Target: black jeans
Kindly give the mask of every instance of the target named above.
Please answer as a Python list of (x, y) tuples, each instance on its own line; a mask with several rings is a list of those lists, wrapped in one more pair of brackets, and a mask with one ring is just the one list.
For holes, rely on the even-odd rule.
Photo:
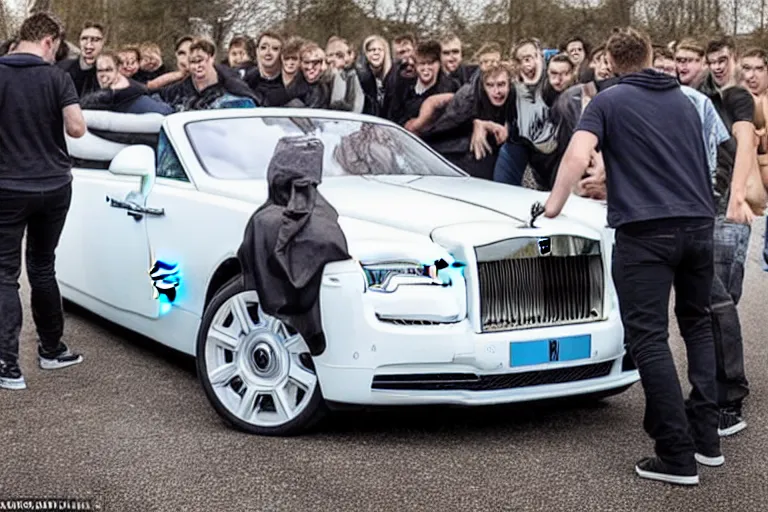
[[(710, 301), (714, 269), (713, 258), (713, 219), (665, 219), (626, 225), (617, 229), (613, 274), (618, 296), (626, 340), (640, 374), (646, 400), (644, 423), (645, 430), (655, 441), (655, 453), (666, 463), (678, 467), (695, 468), (694, 454), (697, 449), (706, 455), (719, 454), (719, 437), (717, 431), (719, 416), (716, 400), (716, 369)], [(688, 364), (688, 378), (692, 386), (690, 397), (685, 402), (668, 342), (669, 301), (672, 285), (676, 296), (675, 312), (681, 333), (686, 345)]]
[(19, 279), (21, 271), (21, 257), (22, 241), (26, 230), (26, 267), (31, 290), (32, 313), (41, 345), (45, 351), (53, 351), (58, 347), (63, 333), (64, 320), (60, 293), (55, 274), (55, 253), (70, 205), (72, 191), (71, 184), (53, 191), (36, 193), (0, 190), (0, 359), (10, 363), (17, 363), (19, 350), (19, 336), (22, 324), (22, 308), (19, 295)]
[(723, 217), (718, 217), (715, 224), (714, 237), (714, 256), (715, 274), (712, 293), (713, 329), (717, 360), (718, 403), (721, 408), (730, 407), (740, 408), (744, 399), (749, 393), (749, 385), (745, 375), (742, 334), (737, 306), (740, 300), (743, 289), (744, 270), (751, 230), (748, 224), (737, 224), (726, 221)]

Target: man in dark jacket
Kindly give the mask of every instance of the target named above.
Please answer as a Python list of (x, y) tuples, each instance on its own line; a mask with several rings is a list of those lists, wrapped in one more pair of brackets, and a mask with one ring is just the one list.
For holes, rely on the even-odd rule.
[[(630, 28), (614, 32), (606, 44), (613, 70), (621, 77), (619, 84), (597, 95), (588, 105), (559, 167), (556, 183), (544, 209), (546, 217), (557, 217), (589, 163), (594, 149), (602, 150), (607, 174), (608, 224), (616, 230), (613, 272), (627, 344), (639, 371), (646, 398), (645, 429), (655, 441), (656, 456), (638, 461), (635, 470), (640, 477), (683, 485), (696, 485), (699, 481), (697, 463), (715, 467), (724, 463), (718, 433), (718, 409), (716, 400), (715, 355), (709, 297), (714, 273), (713, 256), (714, 197), (699, 114), (674, 78), (651, 69), (652, 51), (649, 36)], [(668, 342), (668, 302), (673, 284), (676, 292), (676, 314), (688, 357), (688, 374), (693, 390), (685, 403)]]
[(444, 72), (459, 83), (462, 86), (469, 82), (477, 72), (479, 67), (473, 64), (467, 64), (463, 62), (463, 47), (462, 42), (456, 34), (452, 33), (447, 33), (440, 39), (441, 49), (441, 61)]
[(393, 95), (389, 115), (389, 119), (403, 126), (410, 120), (419, 116), (421, 106), (426, 99), (436, 94), (455, 93), (459, 88), (459, 83), (443, 72), (441, 68), (440, 55), (441, 47), (439, 42), (432, 40), (420, 42), (417, 46), (414, 58), (416, 67), (417, 79), (414, 83), (399, 82), (405, 86), (396, 91)]
[(23, 238), (26, 233), (26, 255), (27, 273), (31, 288), (32, 311), (39, 338), (38, 356), (41, 369), (57, 369), (83, 362), (82, 356), (72, 352), (62, 341), (64, 319), (60, 293), (55, 274), (55, 251), (64, 226), (71, 199), (71, 165), (64, 134), (77, 138), (82, 137), (86, 130), (76, 91), (71, 77), (52, 64), (62, 39), (63, 28), (57, 18), (45, 13), (37, 13), (26, 19), (20, 28), (20, 40), (13, 52), (0, 58), (0, 158), (0, 387), (10, 389), (25, 389), (26, 384), (18, 365), (19, 336), (22, 325), (22, 309), (18, 292)]
[(98, 23), (89, 21), (85, 23), (81, 32), (79, 41), (80, 45), (80, 56), (73, 59), (66, 59), (57, 63), (57, 66), (66, 71), (72, 78), (79, 96), (98, 90), (99, 86), (96, 74), (95, 63), (96, 59), (104, 48), (105, 30), (104, 26)]
[(158, 91), (158, 96), (177, 111), (181, 111), (223, 108), (230, 106), (254, 107), (260, 106), (252, 91), (233, 71), (215, 64), (216, 49), (212, 41), (205, 39), (197, 39), (190, 45), (188, 64), (190, 76), (182, 81), (166, 87)]

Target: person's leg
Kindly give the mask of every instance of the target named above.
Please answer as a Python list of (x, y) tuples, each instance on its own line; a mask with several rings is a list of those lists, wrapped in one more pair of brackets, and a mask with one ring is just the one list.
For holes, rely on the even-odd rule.
[(529, 148), (523, 144), (509, 141), (501, 146), (495, 165), (493, 175), (493, 181), (512, 185), (521, 186), (524, 174), (528, 164), (529, 158)]
[(750, 232), (749, 226), (727, 222), (722, 218), (718, 218), (715, 224), (714, 235), (714, 274), (711, 300), (713, 323), (713, 330), (717, 367), (717, 399), (721, 414), (721, 429), (724, 435), (734, 434), (747, 426), (741, 417), (741, 405), (743, 400), (750, 392), (744, 369), (743, 342), (737, 304), (741, 297), (743, 287), (744, 267)]
[(22, 324), (22, 307), (19, 296), (19, 279), (21, 271), (21, 247), (31, 202), (35, 201), (32, 195), (0, 190), (0, 386), (12, 389), (23, 389), (26, 385), (18, 367), (19, 337)]
[(547, 154), (531, 151), (530, 165), (534, 172), (534, 176), (541, 190), (551, 191), (554, 185), (561, 155), (557, 152)]
[(54, 359), (67, 351), (66, 346), (61, 343), (64, 321), (61, 297), (55, 273), (55, 252), (65, 223), (71, 200), (71, 186), (69, 185), (58, 190), (45, 194), (42, 207), (30, 217), (27, 236), (26, 259), (27, 271), (31, 289), (31, 300), (32, 312), (39, 338), (39, 353), (47, 359)]
[(637, 472), (642, 476), (677, 483), (698, 483), (698, 478), (694, 456), (695, 448), (689, 429), (682, 392), (668, 341), (668, 305), (681, 245), (679, 229), (663, 229), (656, 225), (617, 230), (613, 267), (613, 275), (619, 300), (622, 320), (629, 349), (639, 371), (646, 400), (644, 423), (645, 430), (655, 441), (655, 449), (658, 459), (647, 459), (638, 463)]
[[(717, 405), (716, 362), (710, 304), (714, 272), (713, 255), (713, 222), (707, 221), (698, 226), (687, 228), (685, 234), (686, 238), (683, 256), (675, 280), (676, 305), (675, 310), (681, 334), (686, 344), (688, 364), (688, 377), (692, 387), (686, 407), (692, 433), (699, 454), (715, 459), (722, 459), (720, 449), (720, 440), (717, 432), (719, 413)], [(713, 461), (712, 465), (718, 465), (723, 462)]]

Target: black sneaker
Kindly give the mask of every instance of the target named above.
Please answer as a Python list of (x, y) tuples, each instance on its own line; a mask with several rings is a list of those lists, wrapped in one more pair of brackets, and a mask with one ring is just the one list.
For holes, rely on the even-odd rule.
[(747, 427), (747, 424), (743, 418), (741, 408), (731, 407), (731, 408), (720, 409), (718, 434), (722, 437), (730, 436), (742, 431)]
[(17, 363), (8, 363), (0, 359), (0, 388), (3, 388), (13, 390), (21, 390), (26, 389), (26, 385), (25, 380)]
[(638, 462), (635, 467), (636, 472), (640, 477), (679, 485), (699, 485), (699, 478), (697, 469), (695, 466), (691, 469), (687, 471), (670, 466), (657, 457), (645, 458)]
[(48, 370), (59, 369), (81, 363), (83, 359), (82, 355), (76, 353), (72, 353), (64, 343), (60, 343), (58, 348), (52, 352), (45, 352), (42, 347), (38, 347), (39, 363), (41, 369)]

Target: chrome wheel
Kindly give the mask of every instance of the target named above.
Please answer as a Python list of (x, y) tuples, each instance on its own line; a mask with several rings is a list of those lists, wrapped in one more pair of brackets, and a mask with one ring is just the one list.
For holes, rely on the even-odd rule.
[(291, 331), (279, 320), (262, 311), (256, 291), (241, 291), (227, 298), (213, 311), (213, 317), (205, 332), (203, 341), (204, 375), (213, 398), (236, 420), (257, 428), (279, 428), (294, 421), (307, 410), (317, 390), (318, 381), (306, 343), (299, 334)]

